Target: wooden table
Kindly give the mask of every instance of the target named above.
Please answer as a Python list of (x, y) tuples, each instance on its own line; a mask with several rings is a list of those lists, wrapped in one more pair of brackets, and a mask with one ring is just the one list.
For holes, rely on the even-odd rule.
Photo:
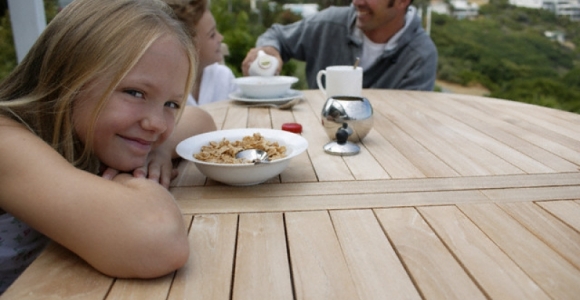
[(521, 103), (481, 97), (440, 93), (376, 90), (363, 91), (374, 107), (374, 128), (363, 141), (359, 155), (342, 157), (325, 154), (322, 148), (329, 140), (321, 127), (320, 112), (325, 100), (320, 91), (305, 91), (306, 100), (290, 111), (245, 107), (227, 101), (206, 106), (220, 128), (258, 127), (279, 128), (286, 122), (300, 122), (304, 127), (303, 135), (309, 142), (309, 150), (293, 160), (286, 171), (264, 184), (248, 187), (230, 187), (204, 178), (191, 163), (182, 163), (180, 177), (174, 181), (172, 191), (181, 206), (190, 233), (191, 255), (186, 267), (157, 280), (120, 280), (102, 275), (62, 247), (52, 244), (4, 295), (2, 299), (381, 299), (580, 299), (580, 115)]

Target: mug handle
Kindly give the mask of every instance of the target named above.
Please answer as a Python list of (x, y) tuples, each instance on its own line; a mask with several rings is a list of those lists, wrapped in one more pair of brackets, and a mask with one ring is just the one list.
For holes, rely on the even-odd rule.
[(321, 80), (322, 76), (326, 76), (326, 72), (325, 70), (321, 70), (317, 73), (316, 82), (317, 80), (317, 84), (320, 90), (326, 95), (326, 91), (323, 85), (322, 84)]

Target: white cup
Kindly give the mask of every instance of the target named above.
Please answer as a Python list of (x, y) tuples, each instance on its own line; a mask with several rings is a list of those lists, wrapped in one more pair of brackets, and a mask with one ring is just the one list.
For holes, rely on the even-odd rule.
[[(320, 90), (325, 94), (327, 98), (335, 96), (353, 96), (360, 97), (362, 92), (362, 87), (363, 71), (361, 67), (357, 67), (356, 69), (352, 66), (329, 66), (324, 70), (320, 70), (317, 74), (317, 83)], [(326, 84), (324, 88), (321, 80), (324, 75), (326, 79)]]

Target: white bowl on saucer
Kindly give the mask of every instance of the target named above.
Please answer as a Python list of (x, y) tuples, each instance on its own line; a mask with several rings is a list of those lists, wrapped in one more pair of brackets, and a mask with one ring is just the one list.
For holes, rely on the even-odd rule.
[[(201, 173), (210, 178), (228, 185), (241, 186), (254, 185), (262, 183), (273, 177), (278, 175), (284, 171), (290, 162), (292, 158), (304, 152), (308, 147), (308, 143), (306, 139), (297, 134), (286, 131), (262, 128), (240, 128), (242, 129), (219, 130), (198, 135), (188, 138), (179, 143), (176, 148), (177, 153), (184, 159), (194, 162)], [(282, 146), (286, 146), (286, 157), (273, 160), (269, 163), (254, 164), (250, 163), (242, 164), (232, 164), (207, 162), (196, 159), (193, 155), (200, 152), (202, 146), (207, 146), (211, 141), (219, 142), (224, 138), (232, 142), (237, 140), (241, 140), (245, 136), (250, 136), (255, 133), (259, 133), (267, 140), (273, 142), (277, 142)]]
[(246, 97), (255, 98), (276, 98), (286, 94), (293, 84), (298, 81), (298, 77), (288, 76), (249, 76), (245, 77), (239, 77), (234, 79), (234, 83), (239, 87), (241, 91)]

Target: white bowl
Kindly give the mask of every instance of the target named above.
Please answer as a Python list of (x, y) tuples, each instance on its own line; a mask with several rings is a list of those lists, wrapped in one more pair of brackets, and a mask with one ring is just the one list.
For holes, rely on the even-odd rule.
[(234, 81), (246, 97), (255, 98), (275, 98), (280, 97), (285, 94), (298, 79), (297, 77), (287, 76), (249, 76), (245, 77), (239, 77), (234, 79)]
[[(238, 186), (255, 185), (266, 181), (271, 178), (280, 174), (288, 165), (291, 159), (305, 151), (308, 146), (307, 140), (298, 134), (280, 130), (261, 128), (244, 128), (240, 129), (220, 130), (198, 135), (188, 138), (179, 143), (176, 148), (177, 153), (183, 158), (195, 163), (196, 167), (206, 176), (214, 180), (230, 185)], [(273, 160), (269, 163), (255, 164), (231, 164), (207, 162), (196, 159), (193, 155), (200, 152), (202, 146), (206, 146), (212, 141), (219, 142), (224, 138), (231, 141), (241, 140), (245, 136), (250, 136), (257, 132), (259, 133), (267, 140), (273, 142), (277, 142), (282, 146), (286, 146), (286, 157)]]

